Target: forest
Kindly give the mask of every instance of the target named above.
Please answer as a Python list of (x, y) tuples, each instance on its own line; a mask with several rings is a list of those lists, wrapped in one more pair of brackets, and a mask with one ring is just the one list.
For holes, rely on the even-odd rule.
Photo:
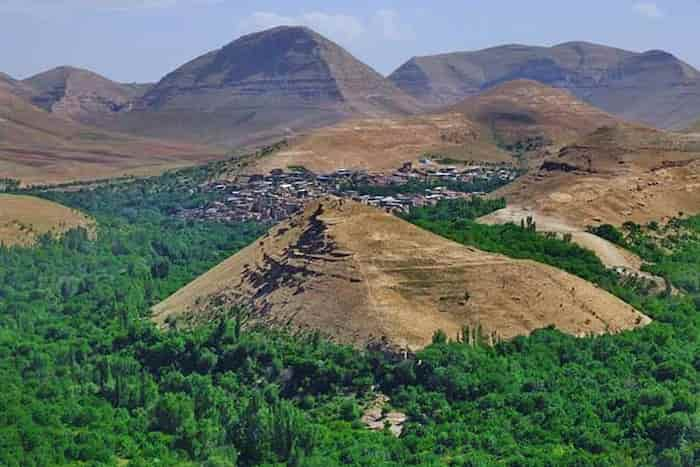
[[(187, 190), (207, 174), (201, 169), (188, 169), (159, 177), (100, 184), (76, 190), (30, 192), (87, 212), (99, 223), (96, 240), (76, 229), (59, 238), (43, 237), (35, 247), (0, 248), (0, 443), (0, 464), (11, 466), (81, 465), (178, 466), (317, 466), (340, 465), (377, 466), (692, 466), (700, 464), (700, 317), (696, 298), (700, 253), (700, 218), (685, 218), (681, 234), (664, 236), (663, 247), (653, 250), (653, 269), (674, 283), (681, 293), (655, 295), (605, 269), (595, 255), (562, 239), (541, 235), (526, 225), (480, 226), (473, 219), (504, 206), (503, 200), (446, 202), (412, 211), (406, 219), (463, 244), (555, 265), (587, 279), (625, 299), (655, 320), (651, 325), (630, 333), (576, 339), (549, 328), (490, 347), (449, 340), (438, 331), (431, 345), (409, 360), (337, 345), (313, 335), (300, 335), (246, 326), (244, 313), (232, 311), (232, 319), (189, 331), (159, 331), (148, 319), (150, 307), (256, 238), (265, 230), (261, 225), (181, 221), (170, 215), (178, 207), (206, 202)], [(409, 415), (401, 437), (367, 430), (360, 421), (363, 406), (380, 391), (390, 397), (392, 407)], [(629, 242), (651, 244), (652, 232), (641, 228)]]

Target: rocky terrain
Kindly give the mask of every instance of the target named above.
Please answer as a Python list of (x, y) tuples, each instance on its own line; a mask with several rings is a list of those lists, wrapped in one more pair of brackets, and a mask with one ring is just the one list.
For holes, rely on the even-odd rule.
[(428, 345), (435, 330), (441, 329), (454, 338), (479, 330), (492, 341), (522, 335), (550, 325), (577, 336), (621, 331), (648, 324), (649, 319), (618, 299), (585, 281), (554, 268), (530, 261), (516, 260), (466, 247), (437, 236), (375, 208), (346, 200), (329, 198), (310, 203), (304, 212), (277, 226), (255, 243), (200, 277), (154, 308), (154, 320), (162, 326), (183, 326), (210, 321), (216, 316), (225, 315), (234, 305), (250, 307), (254, 321), (301, 330), (316, 330), (338, 341), (361, 346), (412, 350)]
[(604, 223), (620, 225), (628, 221), (639, 223), (665, 220), (679, 213), (694, 214), (700, 211), (700, 138), (694, 135), (671, 133), (634, 125), (623, 125), (601, 129), (547, 157), (537, 169), (497, 192), (493, 196), (505, 196), (513, 207), (529, 209), (536, 213), (559, 219), (562, 223), (579, 228)]
[(59, 67), (36, 75), (24, 80), (23, 84), (30, 88), (32, 93), (31, 100), (33, 104), (57, 115), (87, 124), (94, 124), (99, 121), (101, 116), (128, 109), (131, 101), (139, 97), (146, 90), (143, 86), (135, 85), (125, 85), (117, 83), (90, 71), (71, 67)]
[(572, 42), (550, 47), (539, 47), (523, 45), (508, 45), (470, 52), (459, 52), (413, 58), (396, 70), (389, 78), (399, 87), (426, 105), (440, 107), (454, 104), (468, 96), (477, 94), (500, 83), (520, 79), (528, 79), (568, 90), (578, 98), (601, 109), (629, 120), (641, 122), (663, 128), (685, 128), (700, 116), (700, 72), (672, 55), (662, 51), (652, 51), (637, 53), (585, 42)]

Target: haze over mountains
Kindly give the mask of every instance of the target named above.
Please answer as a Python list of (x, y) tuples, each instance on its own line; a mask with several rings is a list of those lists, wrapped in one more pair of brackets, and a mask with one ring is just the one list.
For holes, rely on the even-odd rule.
[(628, 120), (637, 121), (659, 127), (681, 129), (695, 121), (700, 113), (700, 72), (672, 55), (658, 50), (639, 53), (583, 42), (572, 42), (550, 47), (539, 47), (523, 45), (508, 45), (471, 52), (459, 52), (413, 58), (391, 74), (390, 79), (399, 87), (426, 105), (437, 107), (454, 104), (467, 96), (477, 94), (500, 83), (517, 79), (530, 79), (552, 86), (566, 89), (584, 101)]

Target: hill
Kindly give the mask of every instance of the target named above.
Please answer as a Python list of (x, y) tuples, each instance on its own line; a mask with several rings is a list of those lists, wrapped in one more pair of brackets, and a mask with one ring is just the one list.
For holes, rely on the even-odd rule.
[(424, 115), (400, 118), (353, 119), (336, 125), (311, 131), (304, 136), (291, 140), (288, 148), (260, 161), (252, 170), (266, 172), (272, 169), (302, 166), (317, 172), (328, 172), (342, 168), (365, 169), (372, 171), (393, 171), (405, 161), (418, 159), (426, 154), (437, 154), (455, 161), (514, 163), (513, 153), (566, 144), (605, 125), (622, 124), (620, 120), (576, 99), (566, 91), (546, 86), (534, 81), (518, 80), (497, 86), (480, 95), (471, 97), (451, 107)]
[(415, 97), (425, 105), (439, 107), (454, 104), (468, 96), (477, 94), (500, 83), (520, 79), (528, 79), (568, 90), (575, 96), (588, 103), (627, 120), (640, 122), (664, 128), (683, 128), (697, 119), (700, 112), (700, 72), (672, 55), (662, 51), (652, 51), (637, 53), (585, 42), (572, 42), (550, 47), (541, 47), (522, 45), (508, 45), (470, 52), (460, 52), (413, 58), (399, 68), (389, 77), (397, 86)]
[(527, 80), (515, 80), (498, 85), (477, 96), (472, 96), (453, 106), (449, 110), (460, 113), (488, 130), (498, 142), (510, 145), (540, 139), (544, 140), (541, 144), (570, 142), (603, 126), (617, 124), (619, 120), (608, 114), (577, 99), (567, 91), (547, 86), (535, 81)]
[(637, 223), (666, 220), (680, 212), (691, 214), (700, 212), (700, 140), (697, 136), (665, 132), (640, 126), (625, 125), (602, 128), (570, 145), (543, 161), (539, 168), (497, 192), (493, 196), (505, 196), (509, 201), (510, 209), (524, 209), (554, 219), (568, 226), (579, 229), (603, 223), (619, 225), (629, 221)]
[(30, 196), (24, 196), (0, 194), (0, 243), (6, 246), (19, 245), (27, 246), (33, 244), (39, 236), (48, 233), (59, 235), (72, 228), (81, 227), (91, 230), (93, 226), (93, 221), (77, 211), (53, 202)]
[(0, 178), (18, 179), (27, 184), (61, 183), (76, 180), (88, 180), (132, 174), (148, 174), (160, 172), (166, 169), (199, 163), (224, 156), (223, 151), (194, 145), (139, 138), (97, 130), (47, 112), (34, 106), (7, 87), (0, 86)]
[(450, 113), (400, 118), (353, 119), (333, 126), (311, 131), (307, 134), (291, 140), (288, 147), (258, 161), (249, 171), (266, 173), (273, 169), (285, 169), (295, 166), (301, 166), (318, 173), (327, 173), (343, 168), (383, 172), (394, 171), (406, 161), (416, 161), (427, 153), (440, 155), (454, 160), (505, 163), (513, 163), (514, 159), (510, 154), (496, 146), (493, 141), (481, 127), (458, 113)]
[(119, 118), (105, 123), (121, 130), (152, 136), (193, 139), (202, 142), (232, 145), (251, 144), (293, 134), (300, 130), (332, 124), (353, 116), (370, 116), (409, 115), (421, 109), (417, 102), (386, 79), (333, 42), (305, 27), (280, 27), (244, 36), (225, 46), (195, 59), (167, 75), (134, 104), (132, 111), (119, 114)]
[(122, 85), (90, 71), (71, 67), (60, 67), (38, 74), (23, 81), (25, 85), (32, 89), (31, 101), (36, 106), (60, 116), (88, 124), (93, 124), (98, 121), (101, 114), (110, 114), (129, 107), (130, 102), (144, 93), (147, 89), (138, 85)]
[(254, 321), (306, 330), (318, 330), (340, 342), (414, 349), (428, 345), (435, 330), (441, 329), (454, 338), (467, 328), (481, 327), (486, 334), (509, 338), (551, 325), (574, 335), (620, 331), (649, 323), (647, 318), (611, 295), (572, 275), (539, 263), (511, 259), (460, 245), (430, 233), (375, 208), (340, 199), (326, 199), (310, 203), (304, 212), (274, 228), (264, 237), (202, 276), (154, 308), (154, 320), (162, 326), (206, 322), (223, 313), (222, 307), (236, 305), (251, 306)]

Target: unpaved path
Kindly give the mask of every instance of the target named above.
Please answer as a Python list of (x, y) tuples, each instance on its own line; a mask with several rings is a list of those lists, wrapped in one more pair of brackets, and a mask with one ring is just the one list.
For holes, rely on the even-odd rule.
[(500, 224), (511, 222), (518, 224), (521, 220), (532, 217), (536, 224), (537, 230), (542, 232), (567, 233), (572, 235), (572, 241), (581, 246), (594, 252), (607, 268), (623, 268), (641, 274), (642, 260), (637, 255), (614, 244), (604, 239), (573, 226), (560, 219), (542, 214), (530, 209), (518, 206), (510, 206), (478, 219), (478, 222), (486, 224)]

